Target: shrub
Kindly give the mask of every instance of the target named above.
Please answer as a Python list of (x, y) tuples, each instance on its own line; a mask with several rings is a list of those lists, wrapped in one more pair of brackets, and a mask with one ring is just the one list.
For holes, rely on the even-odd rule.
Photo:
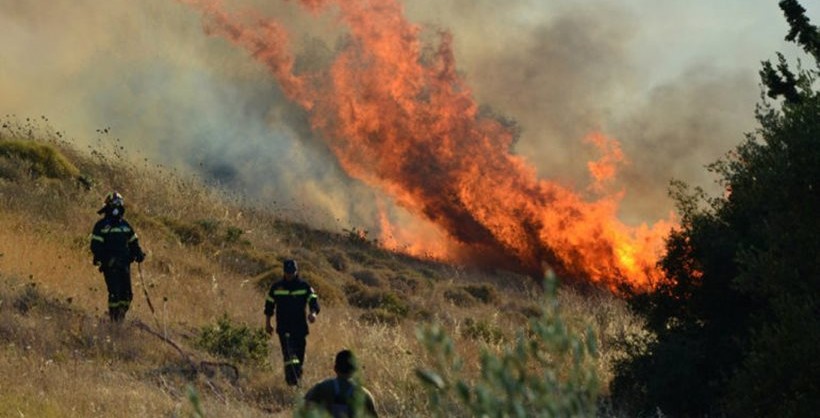
[(493, 344), (501, 343), (504, 338), (502, 331), (497, 327), (485, 320), (476, 320), (472, 318), (466, 318), (464, 322), (464, 327), (461, 332), (463, 336), (474, 340), (478, 340)]
[(197, 344), (210, 353), (233, 361), (263, 363), (267, 361), (269, 354), (268, 337), (262, 328), (253, 330), (244, 325), (233, 324), (226, 314), (222, 315), (216, 325), (203, 327), (200, 332)]
[(459, 307), (470, 307), (476, 305), (476, 299), (469, 293), (461, 287), (450, 289), (445, 290), (443, 294), (444, 298)]
[(372, 287), (381, 287), (381, 279), (376, 273), (371, 270), (360, 270), (362, 271), (357, 271), (351, 274), (357, 281), (365, 285)]
[(227, 243), (235, 243), (239, 242), (241, 235), (245, 232), (240, 228), (232, 226), (226, 228), (224, 240)]
[(348, 303), (353, 306), (365, 309), (380, 309), (394, 314), (400, 317), (406, 317), (409, 311), (409, 306), (398, 296), (395, 293), (387, 291), (366, 289), (360, 285), (349, 285), (344, 288), (348, 296)]
[(24, 288), (14, 299), (13, 304), (16, 310), (22, 314), (27, 314), (32, 309), (38, 306), (47, 306), (48, 303), (45, 297), (37, 288), (37, 284), (34, 282), (29, 282)]
[(542, 316), (530, 322), (529, 330), (518, 334), (515, 344), (504, 348), (499, 355), (484, 349), (480, 357), (480, 374), (476, 378), (463, 371), (463, 361), (456, 353), (453, 341), (438, 325), (418, 330), (418, 336), (432, 360), (432, 365), (416, 370), (417, 376), (428, 390), (429, 404), (429, 416), (438, 417), (466, 416), (507, 417), (530, 417), (596, 416), (596, 398), (601, 390), (593, 361), (597, 355), (595, 338), (590, 330), (586, 336), (576, 335), (570, 331), (558, 314), (557, 302), (551, 280), (546, 286), (547, 290)]
[(493, 286), (486, 284), (479, 285), (468, 285), (463, 287), (464, 290), (476, 299), (486, 304), (494, 303), (498, 301), (498, 295), (497, 290)]
[(399, 274), (394, 276), (390, 277), (389, 281), (391, 288), (397, 291), (407, 293), (411, 293), (417, 291), (421, 287), (422, 281), (416, 277), (409, 275)]
[(337, 271), (342, 272), (346, 272), (348, 269), (348, 261), (345, 255), (338, 251), (330, 251), (326, 256), (327, 260), (333, 268)]

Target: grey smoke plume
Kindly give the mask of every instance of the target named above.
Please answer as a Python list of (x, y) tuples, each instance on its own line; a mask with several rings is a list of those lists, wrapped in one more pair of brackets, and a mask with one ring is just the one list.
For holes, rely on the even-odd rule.
[[(666, 217), (673, 204), (665, 197), (668, 180), (676, 178), (707, 186), (711, 180), (702, 167), (720, 157), (754, 127), (753, 108), (758, 99), (757, 68), (777, 50), (794, 51), (781, 42), (787, 28), (775, 3), (767, 0), (690, 1), (678, 5), (646, 0), (573, 2), (568, 0), (417, 0), (405, 3), (408, 19), (430, 28), (449, 30), (454, 36), (458, 65), (480, 102), (517, 121), (524, 131), (516, 148), (538, 168), (539, 174), (582, 189), (588, 181), (585, 163), (596, 156), (580, 139), (595, 129), (620, 140), (630, 164), (625, 167), (619, 184), (627, 189), (621, 216), (632, 222), (649, 222)], [(172, 0), (72, 0), (30, 1), (0, 0), (0, 114), (47, 115), (55, 126), (81, 141), (92, 141), (95, 129), (109, 125), (128, 147), (154, 160), (218, 180), (230, 188), (277, 204), (278, 209), (330, 228), (355, 226), (373, 230), (378, 229), (377, 207), (387, 203), (379, 191), (372, 190), (346, 176), (310, 129), (301, 110), (287, 101), (266, 71), (239, 50), (203, 34), (200, 16)], [(300, 67), (323, 65), (331, 57), (340, 32), (331, 15), (312, 17), (292, 2), (237, 0), (228, 4), (235, 10), (253, 7), (289, 26)], [(406, 223), (412, 221), (394, 207), (389, 211)]]

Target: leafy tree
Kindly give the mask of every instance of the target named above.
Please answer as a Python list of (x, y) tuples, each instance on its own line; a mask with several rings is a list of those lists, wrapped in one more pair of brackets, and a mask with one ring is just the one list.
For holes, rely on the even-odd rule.
[(786, 39), (797, 43), (815, 62), (815, 68), (792, 71), (786, 59), (779, 53), (777, 66), (765, 61), (760, 73), (768, 97), (782, 102), (763, 101), (755, 113), (761, 127), (725, 158), (710, 166), (727, 190), (723, 196), (712, 198), (679, 182), (672, 187), (682, 218), (681, 227), (669, 236), (667, 252), (661, 264), (670, 281), (655, 292), (631, 297), (631, 305), (644, 316), (655, 338), (642, 345), (631, 344), (630, 358), (620, 365), (611, 391), (620, 403), (629, 405), (634, 413), (659, 409), (675, 416), (701, 416), (705, 414), (740, 416), (810, 416), (820, 409), (820, 356), (816, 355), (820, 342), (820, 131), (820, 93), (813, 88), (820, 71), (820, 30), (811, 24), (797, 0), (784, 0), (779, 3), (791, 28)]

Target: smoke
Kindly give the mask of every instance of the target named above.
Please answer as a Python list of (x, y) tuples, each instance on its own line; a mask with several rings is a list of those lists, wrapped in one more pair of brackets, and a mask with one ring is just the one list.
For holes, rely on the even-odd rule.
[[(626, 189), (620, 215), (634, 224), (666, 217), (673, 204), (666, 197), (666, 186), (673, 177), (703, 185), (710, 181), (703, 168), (741, 140), (743, 132), (753, 129), (753, 106), (758, 97), (756, 67), (776, 50), (790, 51), (781, 42), (786, 30), (779, 11), (770, 1), (730, 1), (718, 7), (708, 2), (687, 2), (689, 8), (636, 0), (614, 3), (601, 0), (580, 4), (566, 0), (458, 1), (420, 0), (405, 3), (408, 20), (452, 32), (456, 64), (480, 103), (516, 121), (523, 131), (514, 149), (534, 165), (539, 174), (580, 190), (590, 182), (586, 162), (596, 158), (596, 150), (582, 141), (592, 131), (600, 131), (620, 141), (627, 163), (620, 173), (620, 185)], [(201, 17), (183, 4), (168, 0), (111, 1), (74, 0), (30, 1), (0, 0), (0, 113), (26, 116), (47, 115), (55, 127), (84, 142), (94, 143), (96, 128), (107, 127), (130, 149), (151, 159), (220, 181), (228, 187), (272, 203), (286, 213), (333, 228), (355, 226), (378, 230), (383, 212), (400, 224), (425, 223), (401, 210), (379, 191), (350, 178), (311, 128), (305, 110), (290, 101), (264, 68), (241, 51), (218, 39), (203, 35)], [(291, 37), (296, 73), (327, 65), (346, 36), (331, 12), (312, 16), (291, 2), (230, 1), (230, 10), (255, 9), (282, 22)]]
[[(96, 146), (96, 140), (111, 141), (118, 137), (133, 153), (189, 172), (193, 172), (262, 201), (299, 220), (320, 223), (327, 227), (355, 224), (372, 217), (373, 212), (360, 202), (373, 202), (374, 192), (348, 178), (313, 136), (301, 109), (285, 99), (280, 89), (263, 68), (248, 60), (242, 52), (203, 36), (201, 18), (176, 2), (163, 0), (129, 1), (62, 0), (50, 2), (21, 2), (0, 0), (0, 113), (22, 117), (46, 115), (57, 130), (64, 130), (82, 145)], [(96, 129), (111, 126), (110, 135), (97, 138)], [(286, 15), (292, 7), (285, 6), (267, 11)], [(321, 44), (315, 30), (305, 43)]]
[[(782, 41), (788, 29), (775, 2), (745, 1), (668, 3), (636, 0), (579, 2), (555, 0), (546, 2), (520, 0), (508, 2), (479, 1), (441, 2), (431, 0), (408, 3), (409, 12), (453, 30), (455, 34), (457, 60), (480, 101), (517, 120), (524, 132), (515, 149), (535, 164), (541, 177), (555, 178), (580, 190), (588, 180), (585, 162), (596, 157), (582, 139), (591, 131), (600, 130), (620, 141), (628, 161), (619, 174), (620, 184), (626, 188), (619, 215), (634, 224), (664, 217), (673, 207), (666, 190), (671, 179), (681, 179), (717, 192), (713, 177), (703, 169), (744, 139), (742, 135), (755, 129), (754, 107), (759, 98), (758, 76), (759, 62), (779, 51), (798, 57), (795, 47)], [(435, 8), (435, 18), (423, 17), (427, 8)]]

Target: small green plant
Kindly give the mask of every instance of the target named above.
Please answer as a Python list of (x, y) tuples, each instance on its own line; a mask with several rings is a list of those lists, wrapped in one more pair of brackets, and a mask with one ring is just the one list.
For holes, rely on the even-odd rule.
[(205, 418), (205, 414), (202, 407), (202, 403), (198, 391), (193, 386), (189, 385), (187, 387), (186, 394), (189, 401), (193, 410), (189, 415), (193, 418)]
[(504, 338), (502, 331), (496, 326), (485, 320), (476, 320), (472, 318), (466, 318), (464, 322), (464, 327), (462, 330), (462, 335), (470, 339), (483, 341), (492, 344), (499, 344)]
[(253, 330), (244, 325), (233, 324), (226, 314), (223, 315), (214, 326), (208, 326), (201, 329), (197, 344), (210, 353), (227, 359), (244, 362), (253, 362), (262, 363), (266, 362), (269, 356), (268, 337), (262, 329)]
[(598, 355), (594, 336), (590, 330), (583, 336), (574, 334), (559, 316), (554, 284), (556, 280), (548, 278), (542, 316), (531, 321), (528, 331), (519, 333), (516, 342), (496, 354), (486, 349), (480, 354), (480, 376), (471, 376), (463, 368), (464, 361), (458, 356), (452, 339), (438, 325), (420, 329), (417, 334), (432, 360), (431, 367), (417, 369), (417, 376), (429, 391), (429, 416), (440, 417), (464, 416), (475, 417), (591, 417), (596, 415), (596, 400), (601, 388), (591, 360)]
[(233, 226), (227, 226), (225, 233), (225, 239), (224, 239), (226, 243), (238, 243), (244, 231), (240, 228)]

